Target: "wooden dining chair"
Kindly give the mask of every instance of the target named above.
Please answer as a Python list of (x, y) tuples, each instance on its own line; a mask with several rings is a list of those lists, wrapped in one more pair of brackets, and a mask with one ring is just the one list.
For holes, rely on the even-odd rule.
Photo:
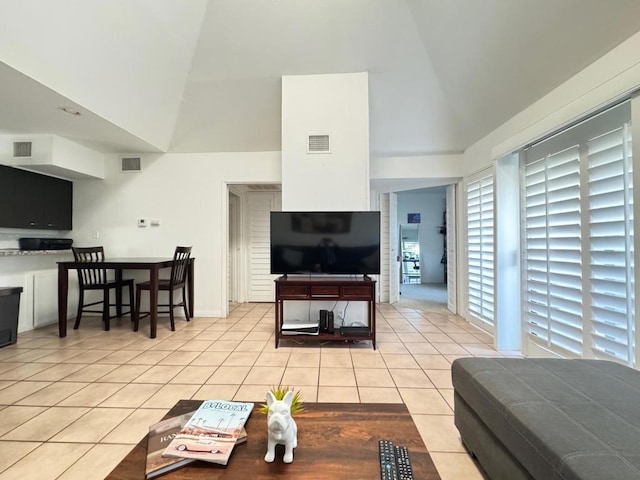
[[(169, 295), (169, 304), (163, 304), (158, 303), (158, 307), (169, 307), (168, 311), (158, 311), (158, 313), (169, 313), (171, 330), (175, 332), (174, 309), (178, 307), (183, 307), (186, 320), (190, 321), (187, 305), (186, 285), (191, 251), (192, 247), (177, 246), (175, 250), (171, 270), (170, 279), (158, 279), (158, 291), (168, 291)], [(140, 312), (140, 300), (142, 290), (150, 291), (150, 282), (137, 283), (136, 296), (136, 305), (134, 321), (134, 331), (138, 331), (139, 324), (139, 320), (150, 314), (150, 312)], [(178, 304), (174, 300), (174, 290), (181, 290), (182, 294), (182, 299)]]
[[(97, 247), (86, 247), (84, 248), (72, 247), (75, 262), (93, 264), (85, 268), (81, 268), (77, 269), (78, 273), (79, 287), (79, 298), (77, 315), (75, 321), (74, 328), (78, 330), (83, 312), (89, 313), (102, 313), (102, 317), (105, 331), (110, 330), (110, 319), (117, 317), (110, 315), (110, 307), (117, 306), (115, 303), (111, 303), (110, 298), (110, 290), (119, 288), (128, 287), (129, 291), (129, 312), (124, 312), (124, 314), (130, 313), (133, 322), (135, 313), (134, 306), (134, 302), (133, 279), (126, 279), (119, 283), (115, 280), (109, 280), (107, 274), (107, 269), (95, 265), (104, 261), (104, 249), (101, 245)], [(95, 302), (85, 303), (85, 291), (102, 291), (102, 299)], [(88, 308), (102, 303), (102, 310), (92, 310)]]

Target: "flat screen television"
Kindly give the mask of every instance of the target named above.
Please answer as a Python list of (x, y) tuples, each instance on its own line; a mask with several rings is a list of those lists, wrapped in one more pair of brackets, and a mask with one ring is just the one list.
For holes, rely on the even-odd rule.
[(271, 212), (270, 236), (271, 244), (271, 274), (380, 274), (380, 211), (353, 211), (351, 212)]

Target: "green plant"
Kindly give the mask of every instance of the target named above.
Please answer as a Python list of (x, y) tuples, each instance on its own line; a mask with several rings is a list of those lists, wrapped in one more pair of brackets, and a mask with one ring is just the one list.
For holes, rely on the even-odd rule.
[[(270, 391), (274, 396), (276, 400), (282, 400), (288, 391), (294, 391), (294, 394), (291, 406), (291, 415), (295, 415), (296, 413), (301, 412), (304, 408), (302, 399), (300, 391), (295, 391), (292, 387), (279, 385), (271, 387)], [(260, 406), (259, 412), (267, 414), (269, 409), (269, 405), (265, 403)]]

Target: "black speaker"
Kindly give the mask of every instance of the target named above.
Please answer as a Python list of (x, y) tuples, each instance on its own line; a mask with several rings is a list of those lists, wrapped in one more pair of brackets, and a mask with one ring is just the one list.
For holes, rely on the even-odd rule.
[(331, 313), (327, 310), (320, 310), (319, 313), (319, 329), (321, 333), (325, 333), (328, 332), (329, 322), (328, 324), (329, 313)]
[(327, 332), (333, 334), (335, 330), (334, 329), (334, 316), (333, 311), (328, 311), (327, 318)]

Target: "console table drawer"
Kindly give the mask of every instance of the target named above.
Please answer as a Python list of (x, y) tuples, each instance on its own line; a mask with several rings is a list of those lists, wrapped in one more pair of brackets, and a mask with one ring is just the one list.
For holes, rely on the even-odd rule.
[(327, 286), (321, 285), (311, 285), (311, 296), (339, 296), (340, 290), (338, 286), (334, 286), (328, 285)]
[(304, 285), (289, 285), (285, 286), (279, 286), (279, 295), (283, 296), (292, 297), (308, 297), (308, 287)]
[(342, 286), (342, 297), (371, 297), (373, 294), (373, 286)]

